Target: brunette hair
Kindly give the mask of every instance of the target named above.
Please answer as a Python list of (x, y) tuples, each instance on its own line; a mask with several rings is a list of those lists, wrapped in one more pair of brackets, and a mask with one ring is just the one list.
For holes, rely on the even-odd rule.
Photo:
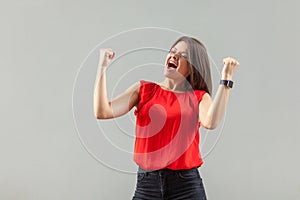
[(188, 48), (188, 58), (187, 60), (189, 64), (190, 71), (190, 75), (186, 78), (189, 83), (194, 90), (204, 90), (210, 94), (211, 96), (212, 92), (212, 80), (211, 76), (210, 65), (208, 55), (205, 46), (198, 40), (194, 38), (186, 36), (182, 36), (173, 44), (171, 48), (173, 48), (178, 42), (183, 41), (187, 44)]

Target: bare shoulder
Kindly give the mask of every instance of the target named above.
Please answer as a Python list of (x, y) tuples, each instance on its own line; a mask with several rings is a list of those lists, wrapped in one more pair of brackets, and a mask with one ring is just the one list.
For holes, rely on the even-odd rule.
[(141, 85), (140, 81), (135, 82), (134, 84), (132, 84), (130, 88), (132, 88), (132, 91), (139, 93), (139, 90)]
[(199, 107), (202, 107), (203, 110), (203, 107), (207, 107), (212, 103), (212, 99), (209, 93), (206, 92), (202, 97), (202, 98), (199, 104)]
[(202, 97), (202, 100), (200, 101), (210, 101), (211, 99), (211, 98), (210, 94), (206, 92)]
[(138, 96), (141, 84), (140, 81), (138, 81), (134, 83), (125, 91), (125, 93), (129, 93), (133, 96)]

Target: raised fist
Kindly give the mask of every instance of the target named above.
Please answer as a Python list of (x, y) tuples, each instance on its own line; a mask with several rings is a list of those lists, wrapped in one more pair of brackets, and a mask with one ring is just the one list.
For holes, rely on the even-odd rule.
[(224, 66), (222, 72), (222, 79), (229, 80), (231, 80), (233, 75), (234, 74), (236, 70), (239, 65), (239, 62), (233, 58), (229, 57), (225, 58), (224, 57), (223, 62)]
[(100, 49), (99, 64), (99, 66), (106, 67), (107, 67), (111, 60), (114, 58), (115, 54), (112, 50), (113, 49)]

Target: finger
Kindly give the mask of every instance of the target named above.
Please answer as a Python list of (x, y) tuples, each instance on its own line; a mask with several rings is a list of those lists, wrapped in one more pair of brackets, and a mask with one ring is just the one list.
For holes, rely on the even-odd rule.
[(106, 57), (109, 57), (111, 53), (109, 52), (112, 52), (110, 49), (102, 48), (100, 50), (100, 55), (102, 55)]
[(239, 64), (237, 60), (233, 59), (233, 64), (234, 66), (238, 66)]
[(226, 57), (224, 60), (224, 64), (228, 64), (226, 65), (231, 64), (232, 58), (230, 57)]
[(111, 57), (110, 55), (110, 59), (114, 58), (115, 54), (115, 52), (112, 52)]
[(227, 65), (228, 61), (228, 59), (226, 58), (223, 59), (223, 64), (226, 65)]
[(114, 52), (110, 50), (106, 50), (105, 54), (107, 57), (111, 57), (114, 53)]
[(226, 64), (227, 60), (227, 58), (224, 58), (223, 60), (223, 64)]

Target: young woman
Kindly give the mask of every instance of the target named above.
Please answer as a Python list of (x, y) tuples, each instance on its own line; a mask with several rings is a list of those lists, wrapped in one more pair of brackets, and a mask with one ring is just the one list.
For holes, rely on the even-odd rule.
[(230, 57), (223, 59), (224, 66), (222, 72), (222, 76), (219, 87), (214, 99), (211, 98), (212, 86), (209, 61), (205, 46), (199, 40), (184, 35), (173, 44), (166, 58), (164, 72), (165, 80), (159, 83), (150, 82), (142, 80), (138, 81), (117, 97), (110, 102), (107, 97), (105, 70), (114, 56), (114, 52), (110, 49), (100, 49), (100, 56), (94, 94), (94, 114), (97, 119), (108, 119), (117, 117), (125, 114), (135, 107), (136, 123), (136, 137), (134, 149), (134, 160), (139, 167), (137, 175), (137, 184), (133, 199), (139, 200), (143, 199), (156, 200), (163, 199), (180, 200), (191, 200), (206, 199), (205, 190), (198, 169), (203, 163), (199, 149), (199, 131), (200, 125), (207, 129), (215, 129), (224, 115), (231, 87), (233, 75), (239, 65), (238, 61)]

